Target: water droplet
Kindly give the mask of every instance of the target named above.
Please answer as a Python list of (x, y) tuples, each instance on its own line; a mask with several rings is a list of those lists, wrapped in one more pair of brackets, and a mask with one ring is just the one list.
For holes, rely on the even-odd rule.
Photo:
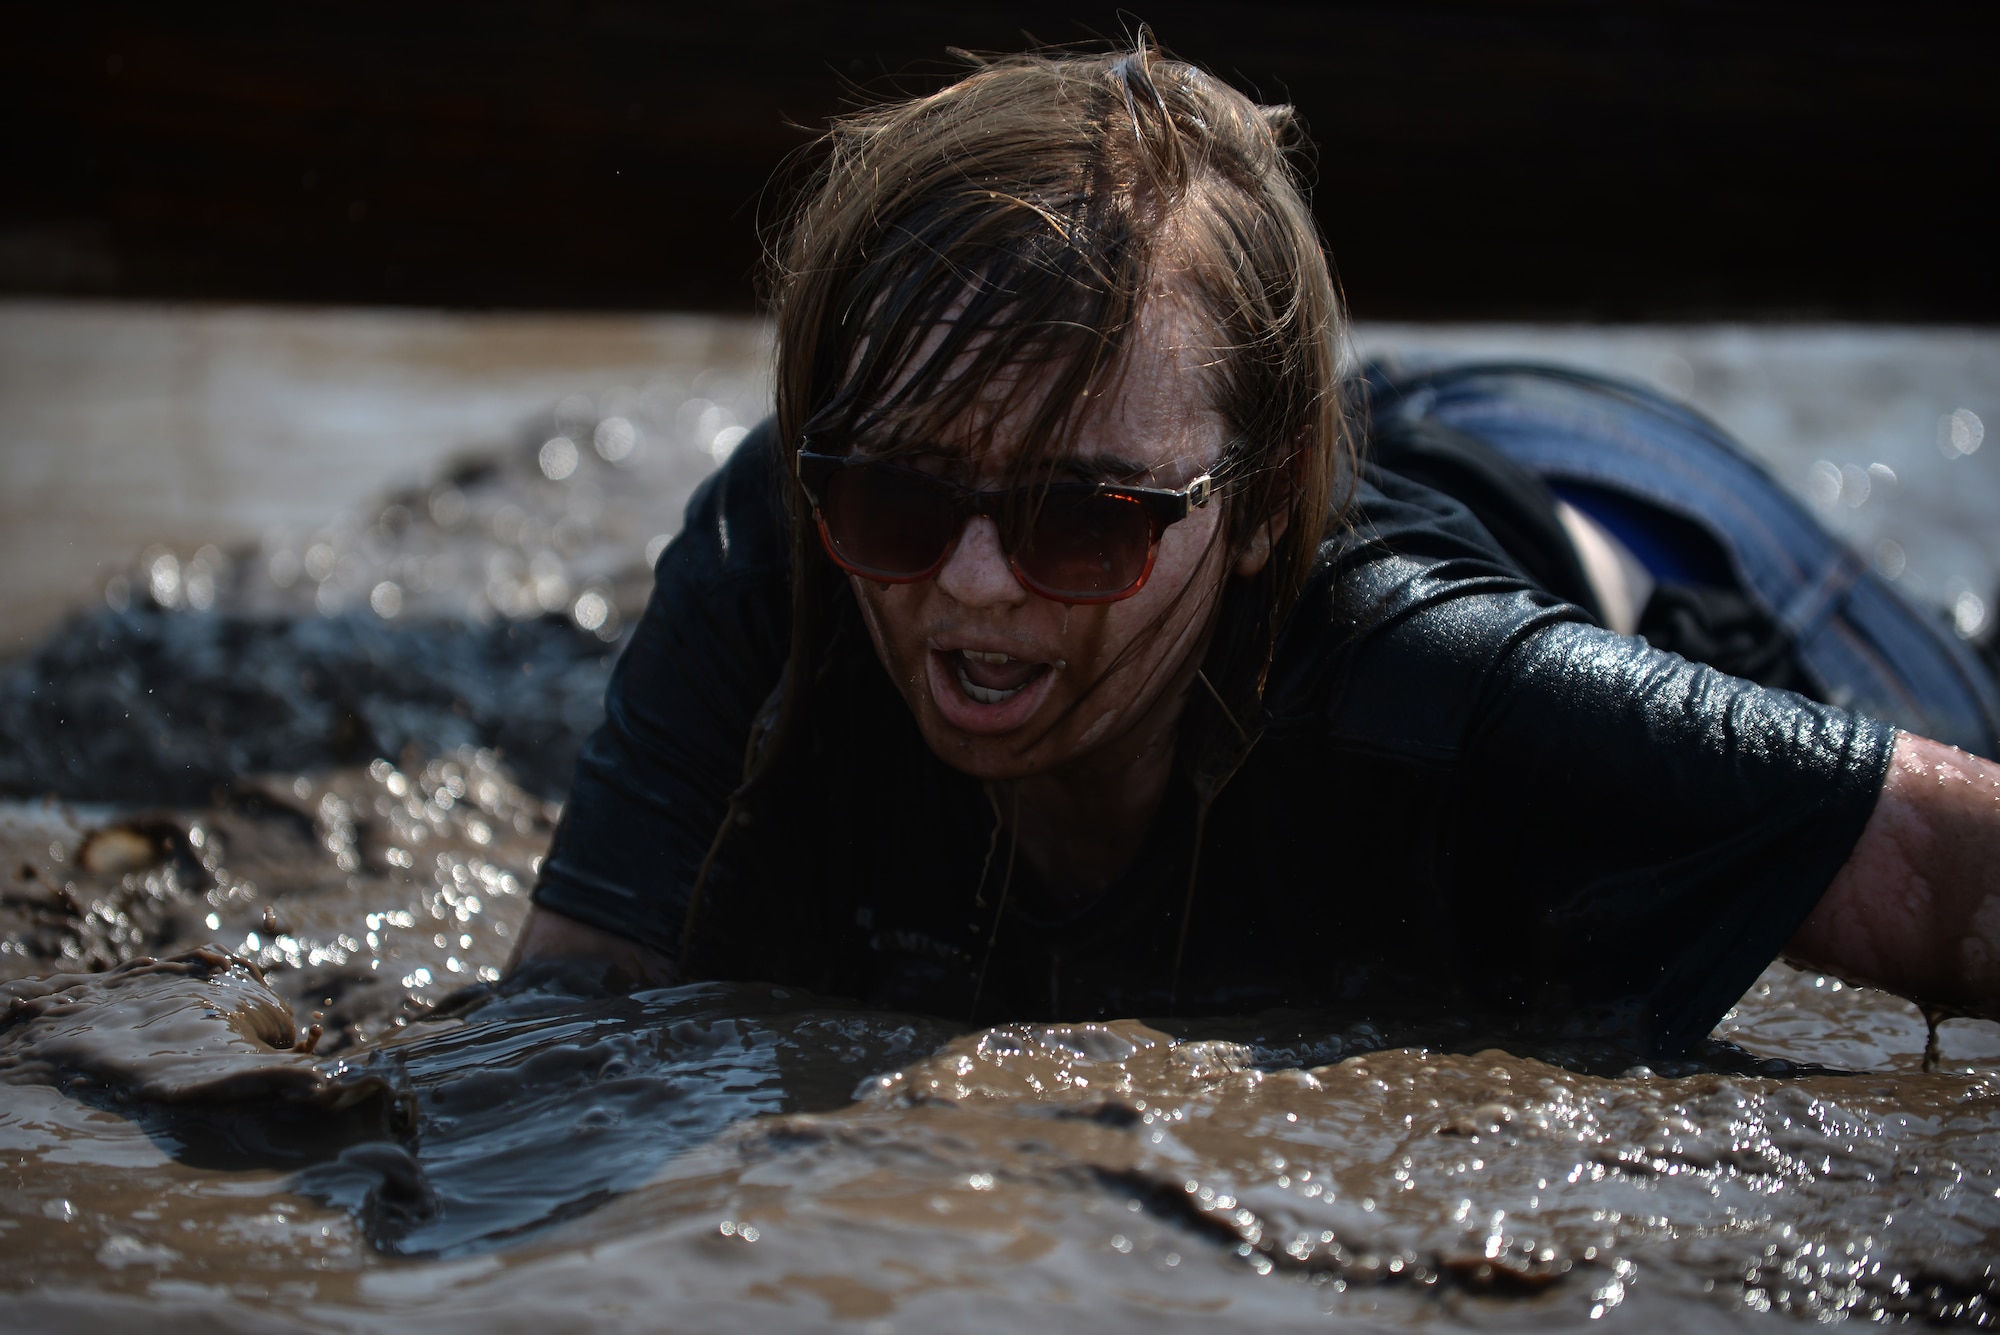
[(1985, 626), (1987, 618), (1987, 609), (1984, 600), (1969, 589), (1960, 593), (1953, 603), (1952, 612), (1954, 628), (1962, 638), (1969, 639), (1975, 638)]
[(1907, 556), (1901, 545), (1890, 539), (1884, 538), (1877, 546), (1875, 556), (1875, 568), (1885, 578), (1892, 580), (1900, 578), (1907, 565)]
[(594, 446), (598, 454), (608, 462), (619, 463), (631, 456), (637, 443), (638, 433), (633, 424), (626, 418), (614, 416), (606, 418), (598, 423), (594, 433)]
[(1841, 469), (1841, 480), (1839, 497), (1849, 508), (1858, 508), (1867, 502), (1873, 490), (1871, 477), (1868, 471), (1853, 465), (1848, 465)]
[(576, 601), (572, 609), (572, 618), (579, 628), (594, 632), (604, 625), (611, 610), (610, 605), (602, 594), (594, 590), (586, 590)]
[(546, 441), (541, 448), (538, 458), (540, 469), (549, 480), (560, 481), (568, 478), (575, 472), (579, 459), (575, 443), (566, 436), (555, 436)]
[(464, 494), (455, 487), (449, 487), (436, 492), (430, 499), (429, 508), (433, 521), (442, 529), (453, 530), (463, 523), (469, 513), (470, 505)]
[(182, 592), (180, 563), (172, 552), (155, 549), (144, 558), (149, 590), (154, 602), (160, 607), (170, 609), (180, 605)]
[(1960, 458), (1974, 453), (1983, 441), (1984, 429), (1982, 419), (1970, 409), (1961, 408), (1938, 419), (1938, 447), (1947, 458)]
[(715, 432), (708, 445), (708, 453), (718, 464), (727, 459), (748, 434), (748, 429), (739, 425), (729, 425), (722, 427)]
[(377, 615), (385, 619), (393, 619), (401, 613), (404, 600), (403, 592), (397, 584), (391, 581), (382, 581), (375, 586), (370, 595), (370, 605)]

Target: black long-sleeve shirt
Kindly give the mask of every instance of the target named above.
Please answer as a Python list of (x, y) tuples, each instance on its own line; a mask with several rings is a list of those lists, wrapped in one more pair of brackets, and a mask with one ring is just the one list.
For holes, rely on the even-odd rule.
[[(1252, 746), (1199, 822), (1193, 786), (1178, 776), (1133, 867), (1088, 905), (1058, 911), (1012, 849), (981, 786), (933, 757), (863, 635), (835, 641), (795, 763), (718, 837), (756, 716), (778, 685), (790, 639), (790, 558), (771, 433), (759, 430), (690, 501), (684, 528), (658, 562), (654, 595), (609, 684), (606, 722), (586, 745), (535, 902), (688, 961), (697, 974), (787, 982), (893, 1006), (992, 1020), (1251, 1011), (1274, 1006), (1469, 1006), (1555, 1025), (1583, 1013), (1612, 1018), (1652, 1052), (1677, 1052), (1705, 1035), (1809, 913), (1861, 833), (1885, 776), (1894, 730), (1837, 708), (1757, 686), (1609, 632), (1528, 580), (1460, 504), (1388, 472), (1369, 473), (1353, 528), (1322, 545), (1315, 574), (1281, 632)], [(681, 940), (691, 886), (714, 847), (694, 943)]]

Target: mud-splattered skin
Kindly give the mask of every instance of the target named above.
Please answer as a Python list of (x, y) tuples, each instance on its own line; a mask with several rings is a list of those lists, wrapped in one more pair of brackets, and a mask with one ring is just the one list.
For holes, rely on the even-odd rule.
[[(1162, 799), (1173, 763), (1177, 723), (1229, 575), (1253, 576), (1269, 558), (1271, 534), (1262, 529), (1250, 549), (1234, 553), (1222, 539), (1224, 502), (1199, 507), (1161, 534), (1147, 580), (1129, 596), (1109, 603), (1071, 605), (1032, 592), (1014, 576), (993, 519), (970, 519), (933, 578), (883, 585), (850, 574), (849, 583), (883, 669), (896, 684), (927, 746), (950, 767), (984, 781), (1044, 884), (1073, 896), (1103, 889), (1132, 861)], [(1081, 478), (1178, 489), (1218, 465), (1230, 427), (1211, 407), (1196, 324), (1178, 290), (1169, 282), (1150, 295), (1132, 349), (1065, 444), (1064, 465)], [(1006, 484), (1025, 425), (1041, 407), (1041, 391), (1003, 376), (956, 436), (950, 431), (910, 465), (981, 489)]]
[(1893, 762), (1870, 822), (1850, 860), (1792, 943), (1807, 958), (1839, 962), (1849, 974), (1946, 1006), (1968, 1006), (1990, 1014), (2000, 989), (2000, 857), (1994, 856), (1992, 831), (2000, 828), (2000, 767), (1933, 741), (1905, 734), (1898, 738)]

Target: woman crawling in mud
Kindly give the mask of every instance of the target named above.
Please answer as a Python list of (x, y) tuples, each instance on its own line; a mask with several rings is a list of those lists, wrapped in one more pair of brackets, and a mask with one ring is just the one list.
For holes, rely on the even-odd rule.
[[(1794, 571), (1799, 601), (1747, 639), (1730, 631), (1726, 540), (1648, 560), (1644, 524), (1628, 529), (1426, 409), (1443, 391), (1343, 371), (1343, 311), (1301, 190), (1292, 120), (1142, 43), (1128, 52), (1001, 59), (936, 95), (864, 112), (833, 130), (825, 170), (790, 226), (777, 272), (777, 413), (693, 499), (579, 766), (515, 967), (583, 961), (624, 987), (698, 978), (758, 978), (973, 1020), (1236, 1013), (1283, 1006), (1489, 1014), (1550, 1031), (1616, 1033), (1660, 1053), (1696, 1043), (1777, 954), (1945, 1007), (2000, 1015), (2000, 768), (1924, 735), (1992, 751), (1993, 685), (1967, 674), (1944, 686), (1870, 650), (1840, 618), (1840, 592), (1873, 577)], [(1480, 382), (1496, 420), (1511, 406), (1683, 421), (1613, 386), (1519, 371)], [(1823, 699), (1877, 700), (1800, 647), (1827, 625), (1854, 642), (1852, 674), (1902, 682), (1900, 728)], [(1956, 645), (1911, 648), (1977, 674)], [(1600, 499), (1617, 480), (1612, 431)]]

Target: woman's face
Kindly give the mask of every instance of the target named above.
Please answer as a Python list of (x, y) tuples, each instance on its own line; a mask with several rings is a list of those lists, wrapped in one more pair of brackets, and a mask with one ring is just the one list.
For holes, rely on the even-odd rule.
[[(1196, 667), (1228, 572), (1255, 573), (1269, 546), (1232, 555), (1219, 532), (1224, 506), (1213, 501), (1165, 530), (1152, 571), (1138, 593), (1108, 604), (1068, 605), (1038, 596), (1015, 580), (992, 519), (972, 517), (944, 566), (930, 580), (888, 586), (849, 576), (881, 661), (902, 692), (931, 750), (955, 769), (985, 780), (1021, 779), (1086, 757), (1117, 762), (1122, 747), (1135, 760), (1171, 726)], [(1151, 301), (1122, 376), (1080, 416), (1059, 470), (1081, 477), (1178, 490), (1219, 463), (1226, 423), (1206, 405), (1198, 351), (1185, 345), (1176, 301)], [(899, 461), (983, 490), (1007, 486), (1020, 430), (1036, 406), (1031, 392), (998, 409), (985, 451), (967, 452), (974, 430), (949, 431), (931, 453)]]

